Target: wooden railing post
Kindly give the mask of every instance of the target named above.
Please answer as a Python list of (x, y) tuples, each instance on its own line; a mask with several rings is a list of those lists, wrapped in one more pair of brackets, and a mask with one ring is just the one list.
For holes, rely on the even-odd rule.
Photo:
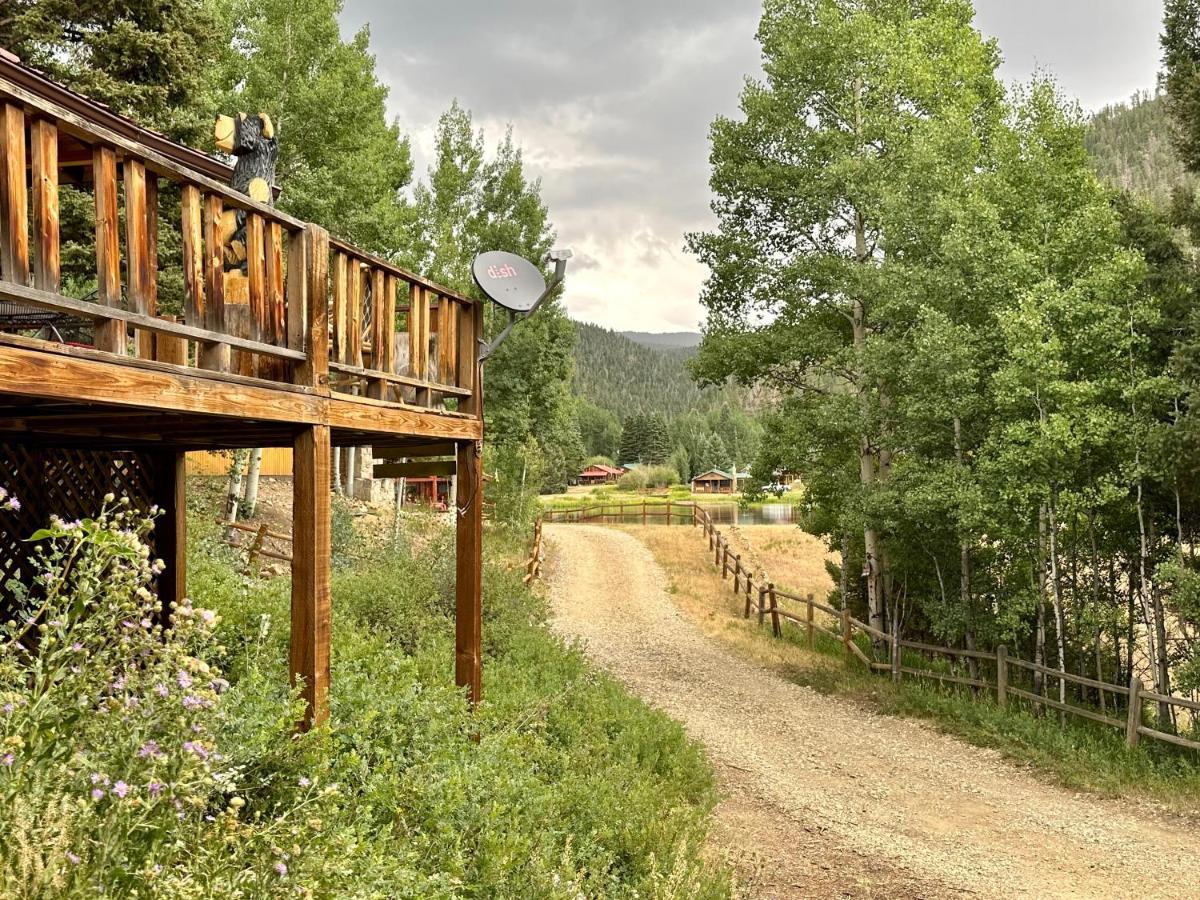
[(815, 650), (814, 600), (813, 593), (809, 593), (806, 598), (806, 619), (807, 641), (808, 649)]
[(44, 118), (33, 121), (30, 131), (33, 233), (34, 285), (43, 290), (57, 293), (60, 287), (59, 167), (58, 162), (58, 134), (56, 124)]
[(647, 502), (644, 497), (641, 504), (642, 510), (642, 524), (644, 527), (647, 523)]
[(328, 391), (329, 335), (327, 306), (328, 302), (329, 236), (327, 230), (315, 225), (308, 225), (300, 238), (291, 240), (294, 250), (289, 259), (289, 266), (299, 263), (303, 277), (290, 279), (288, 300), (289, 343), (298, 343), (291, 349), (302, 349), (306, 354), (306, 360), (296, 366), (294, 375), (296, 384)]
[[(12, 103), (3, 103), (0, 107), (0, 206), (3, 225), (0, 229), (0, 263), (5, 279), (23, 286), (27, 284), (29, 271), (28, 197), (26, 175), (27, 170), (25, 116), (22, 106)], [(115, 173), (113, 187), (113, 214), (115, 217)]]
[(1143, 687), (1141, 680), (1134, 675), (1130, 680), (1126, 729), (1126, 743), (1129, 748), (1134, 748), (1139, 744), (1140, 734), (1138, 729), (1141, 725), (1142, 715), (1142, 709), (1141, 694)]
[(778, 609), (777, 597), (774, 584), (769, 582), (768, 587), (769, 600), (772, 622), (773, 635), (777, 638), (782, 637), (782, 633), (781, 622)]
[[(100, 305), (115, 307), (121, 306), (121, 292), (117, 172), (115, 151), (110, 147), (96, 146), (93, 157), (97, 283), (97, 294)], [(96, 348), (120, 355), (126, 355), (126, 325), (117, 319), (96, 323), (94, 340)]]
[(999, 645), (996, 651), (997, 677), (997, 702), (1000, 707), (1006, 707), (1007, 703), (1008, 681), (1008, 657), (1006, 645)]

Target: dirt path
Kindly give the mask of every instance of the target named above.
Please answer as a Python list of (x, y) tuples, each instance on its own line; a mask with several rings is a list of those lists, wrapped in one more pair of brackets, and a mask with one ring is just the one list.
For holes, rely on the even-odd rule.
[(785, 681), (745, 661), (704, 635), (670, 602), (664, 574), (645, 545), (631, 535), (598, 526), (547, 525), (550, 554), (547, 572), (556, 629), (584, 641), (589, 655), (638, 694), (683, 723), (691, 735), (706, 746), (727, 798), (718, 810), (715, 838), (725, 848), (761, 851), (763, 873), (755, 894), (762, 897), (852, 896), (857, 897), (1196, 897), (1200, 834), (1108, 801), (1047, 785), (1002, 760), (997, 754), (970, 746), (911, 721), (880, 716)]

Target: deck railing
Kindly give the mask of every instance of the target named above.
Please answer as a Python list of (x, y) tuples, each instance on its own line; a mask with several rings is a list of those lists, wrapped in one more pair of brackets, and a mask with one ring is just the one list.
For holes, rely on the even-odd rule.
[[(224, 185), (230, 170), (216, 160), (155, 135), (10, 60), (0, 57), (0, 299), (12, 310), (43, 310), (66, 322), (91, 322), (93, 336), (73, 343), (69, 351), (197, 369), (221, 378), (246, 378), (356, 396), (362, 402), (400, 403), (439, 413), (461, 414), (473, 392), (478, 342), (482, 327), (481, 304), (340, 241), (328, 239), (322, 230)], [(94, 233), (94, 282), (63, 289), (61, 197), (69, 188), (90, 207), (92, 226), (83, 247), (87, 259)], [(160, 225), (177, 216), (183, 296), (178, 316), (166, 315), (159, 309)], [(222, 215), (230, 209), (244, 215), (246, 260), (240, 277), (229, 278), (222, 232)], [(0, 340), (48, 350), (50, 341), (11, 333)]]

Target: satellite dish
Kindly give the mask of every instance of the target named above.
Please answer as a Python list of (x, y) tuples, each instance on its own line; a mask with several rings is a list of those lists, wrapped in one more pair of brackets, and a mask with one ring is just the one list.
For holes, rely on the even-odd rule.
[(478, 286), (489, 299), (513, 313), (526, 313), (533, 309), (546, 292), (545, 280), (540, 270), (528, 260), (511, 253), (500, 251), (489, 251), (477, 256), (472, 265), (473, 276)]

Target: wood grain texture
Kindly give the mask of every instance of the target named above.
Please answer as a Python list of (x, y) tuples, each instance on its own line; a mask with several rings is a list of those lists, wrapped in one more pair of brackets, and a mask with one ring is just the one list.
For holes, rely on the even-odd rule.
[(389, 274), (385, 276), (384, 301), (381, 314), (384, 322), (384, 344), (380, 351), (380, 362), (376, 367), (388, 373), (396, 374), (395, 351), (396, 321), (396, 302), (400, 281), (396, 276)]
[(5, 279), (23, 284), (27, 283), (29, 275), (28, 210), (28, 197), (26, 181), (26, 147), (24, 110), (19, 106), (7, 102), (0, 109), (0, 204), (3, 220), (0, 229), (0, 269)]
[(347, 328), (348, 356), (346, 362), (351, 365), (361, 367), (363, 363), (363, 341), (365, 274), (362, 264), (356, 259), (350, 257), (347, 270), (348, 288)]
[(482, 527), (483, 521), (482, 444), (474, 441), (465, 441), (460, 445), (457, 458), (458, 470), (457, 484), (459, 495), (456, 499), (456, 620), (455, 669), (456, 685), (466, 688), (472, 705), (477, 704), (482, 698), (481, 634), (482, 630)]
[[(205, 296), (202, 327), (214, 332), (225, 331), (224, 253), (221, 235), (221, 220), (224, 209), (221, 196), (209, 194), (203, 198), (203, 222), (204, 252), (203, 261)], [(228, 371), (230, 367), (229, 348), (219, 343), (200, 344), (198, 354), (200, 367), (216, 371)]]
[(57, 292), (60, 287), (60, 250), (58, 144), (57, 129), (53, 122), (38, 118), (33, 122), (30, 129), (32, 186), (34, 286), (47, 291)]
[(204, 327), (206, 314), (205, 303), (205, 262), (203, 238), (204, 220), (201, 207), (201, 195), (199, 189), (192, 185), (183, 185), (181, 192), (181, 228), (184, 292), (184, 323), (198, 327)]
[(435, 438), (478, 440), (482, 433), (482, 424), (478, 419), (452, 416), (425, 411), (415, 408), (369, 401), (365, 398), (354, 398), (347, 395), (332, 394), (329, 402), (328, 421), (331, 427), (355, 432), (415, 436)]
[(333, 263), (332, 286), (333, 291), (331, 324), (333, 335), (333, 360), (347, 364), (349, 355), (348, 322), (349, 300), (349, 277), (350, 261), (347, 255), (339, 252), (334, 254)]
[(166, 622), (171, 603), (181, 603), (187, 595), (186, 456), (184, 452), (171, 450), (153, 454), (151, 463), (153, 478), (153, 501), (163, 511), (155, 521), (153, 534), (156, 554), (163, 562), (165, 567), (157, 579), (158, 596)]
[(456, 461), (421, 461), (415, 462), (374, 464), (372, 475), (376, 478), (410, 478), (436, 476), (448, 478), (456, 473)]
[(209, 378), (205, 372), (184, 369), (177, 373), (164, 364), (147, 361), (142, 365), (86, 358), (81, 355), (43, 352), (10, 345), (7, 341), (0, 345), (0, 380), (5, 394), (163, 411), (173, 410), (237, 418), (301, 423), (323, 423), (325, 418), (322, 397), (249, 384), (231, 377), (223, 379)]
[[(123, 164), (123, 176), (125, 187), (125, 214), (126, 278), (128, 306), (130, 311), (145, 315), (150, 314), (149, 289), (151, 262), (149, 258), (146, 183), (146, 174), (144, 165), (136, 159), (127, 159)], [(134, 344), (139, 358), (153, 358), (153, 335), (136, 329)]]
[[(387, 280), (384, 271), (372, 267), (369, 271), (370, 287), (371, 327), (371, 367), (378, 370), (387, 371), (385, 363), (386, 349), (390, 345), (391, 335), (388, 328), (385, 293)], [(369, 396), (378, 399), (387, 399), (387, 383), (375, 378), (369, 385)]]
[[(93, 163), (95, 214), (95, 236), (98, 302), (102, 305), (115, 308), (121, 305), (119, 234), (116, 157), (112, 148), (99, 146), (94, 149)], [(126, 355), (126, 325), (120, 320), (110, 320), (97, 323), (95, 330), (95, 345), (99, 349), (120, 355)]]
[(305, 269), (303, 297), (293, 296), (292, 300), (302, 301), (303, 307), (305, 361), (296, 369), (295, 383), (328, 392), (329, 319), (328, 315), (329, 233), (319, 226), (309, 225), (303, 233)]
[(293, 448), (293, 516), (291, 630), (289, 665), (292, 685), (302, 678), (306, 712), (300, 727), (308, 728), (323, 722), (327, 718), (330, 677), (330, 625), (331, 615), (330, 570), (331, 538), (330, 533), (331, 453), (329, 428), (315, 425), (298, 431)]

